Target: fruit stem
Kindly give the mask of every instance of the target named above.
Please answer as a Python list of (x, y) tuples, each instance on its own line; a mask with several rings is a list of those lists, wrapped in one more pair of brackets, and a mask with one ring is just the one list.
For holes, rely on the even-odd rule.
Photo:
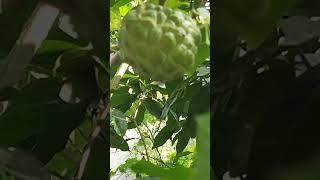
[(110, 88), (111, 90), (115, 90), (117, 87), (121, 79), (125, 73), (129, 65), (126, 63), (122, 63), (118, 69), (115, 75), (111, 81)]

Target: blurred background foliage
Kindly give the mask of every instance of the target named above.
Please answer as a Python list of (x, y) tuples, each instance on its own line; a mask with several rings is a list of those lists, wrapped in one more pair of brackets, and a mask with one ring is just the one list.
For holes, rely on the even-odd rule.
[(252, 180), (319, 179), (319, 174), (313, 170), (319, 168), (318, 154), (319, 150), (318, 134), (319, 120), (319, 69), (320, 58), (319, 53), (319, 12), (315, 9), (319, 9), (319, 1), (292, 1), (288, 0), (282, 1), (265, 0), (253, 1), (240, 1), (228, 0), (224, 1), (214, 2), (214, 26), (218, 29), (214, 32), (215, 44), (213, 56), (214, 62), (213, 87), (213, 104), (211, 112), (213, 116), (213, 133), (211, 138), (213, 146), (213, 156), (212, 165), (218, 180), (228, 176)]
[[(19, 82), (11, 86), (0, 86), (0, 163), (1, 179), (8, 180), (27, 180), (94, 179), (108, 179), (109, 150), (108, 146), (109, 142), (108, 117), (104, 112), (108, 109), (107, 105), (109, 96), (109, 62), (106, 56), (106, 46), (101, 44), (101, 40), (105, 44), (106, 40), (107, 26), (105, 22), (108, 16), (105, 9), (107, 6), (106, 1), (74, 1), (65, 2), (55, 1), (46, 1), (59, 13), (44, 41), (40, 45), (25, 70), (23, 65), (13, 68), (22, 69), (23, 75)], [(35, 0), (23, 2), (19, 1), (5, 1), (0, 1), (1, 5), (0, 22), (1, 26), (0, 59), (0, 71), (14, 71), (6, 68), (11, 59), (8, 54), (14, 52), (19, 43), (18, 38), (23, 38), (24, 33), (33, 24), (40, 24), (34, 29), (38, 34), (46, 33), (43, 27), (50, 26), (49, 21), (44, 25), (36, 21), (34, 17), (45, 4)], [(22, 54), (14, 54), (22, 63), (26, 57)], [(43, 17), (47, 17), (52, 11), (51, 7), (51, 11), (44, 12)], [(1, 74), (0, 82), (6, 81)]]

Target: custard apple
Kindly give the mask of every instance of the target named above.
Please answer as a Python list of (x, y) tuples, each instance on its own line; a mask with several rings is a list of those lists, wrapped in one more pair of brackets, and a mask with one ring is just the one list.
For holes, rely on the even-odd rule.
[(142, 4), (131, 10), (123, 19), (119, 32), (119, 54), (123, 61), (131, 65), (134, 71), (138, 74), (156, 81), (170, 81), (181, 77), (189, 70), (195, 66), (195, 56), (198, 50), (198, 45), (201, 40), (201, 33), (194, 20), (180, 11), (153, 4)]

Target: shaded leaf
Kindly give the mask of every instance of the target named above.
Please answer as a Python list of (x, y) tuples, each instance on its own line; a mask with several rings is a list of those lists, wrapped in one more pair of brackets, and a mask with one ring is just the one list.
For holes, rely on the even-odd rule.
[(47, 53), (57, 52), (55, 51), (61, 52), (73, 49), (80, 49), (84, 47), (79, 46), (76, 44), (71, 43), (66, 41), (52, 40), (46, 40), (42, 42), (42, 44), (38, 50), (37, 53), (39, 55)]
[(160, 119), (162, 111), (162, 105), (158, 102), (154, 100), (151, 98), (146, 98), (141, 100), (142, 103), (146, 108), (149, 112), (151, 114), (157, 118)]
[(190, 135), (189, 135), (187, 130), (183, 128), (176, 136), (177, 136), (177, 140), (178, 140), (176, 147), (176, 152), (178, 153), (183, 152), (183, 151), (188, 144), (190, 137)]
[(320, 22), (318, 21), (311, 21), (309, 17), (299, 16), (294, 16), (287, 19), (282, 20), (280, 23), (280, 27), (282, 30), (285, 36), (284, 35), (284, 40), (279, 43), (282, 45), (297, 45), (305, 42), (311, 39), (320, 35)]
[(107, 145), (102, 141), (98, 139), (91, 145), (90, 150), (89, 159), (88, 159), (84, 173), (82, 179), (85, 180), (93, 180), (91, 179), (98, 180), (105, 180), (109, 177), (108, 174), (109, 154)]
[[(89, 103), (84, 102), (76, 104), (65, 106), (65, 110), (56, 115), (60, 119), (53, 123), (47, 122), (51, 124), (51, 125), (39, 134), (37, 134), (37, 141), (36, 146), (31, 150), (37, 157), (39, 159), (44, 163), (46, 163), (52, 159), (54, 155), (65, 149), (65, 147), (73, 130), (79, 126), (84, 120), (85, 115), (88, 104)], [(54, 116), (51, 113), (50, 116)]]
[(124, 113), (114, 108), (112, 108), (111, 111), (111, 118), (112, 118), (111, 120), (115, 122), (116, 127), (122, 136), (125, 135), (127, 128), (127, 122), (126, 117)]
[(136, 124), (139, 126), (143, 122), (146, 110), (145, 106), (141, 104), (140, 104), (138, 108), (137, 113), (135, 117), (135, 120), (136, 122), (137, 123), (133, 122), (132, 121), (128, 123), (128, 129), (131, 129), (136, 127)]
[(129, 151), (129, 147), (126, 141), (120, 136), (115, 132), (116, 131), (110, 128), (110, 147), (119, 149), (123, 151)]
[(93, 101), (94, 100), (99, 96), (99, 90), (95, 75), (93, 69), (86, 69), (88, 70), (83, 70), (70, 74), (68, 78), (66, 78), (65, 82), (64, 87), (67, 86), (68, 87), (67, 92), (61, 91), (65, 89), (61, 89), (60, 93), (60, 97), (65, 97), (62, 99), (66, 102), (71, 103), (75, 103), (79, 101), (83, 101), (89, 99)]
[(70, 74), (72, 73), (90, 69), (93, 67), (95, 62), (89, 54), (88, 50), (72, 50), (62, 54), (61, 58), (58, 58), (56, 62), (55, 61), (54, 73)]
[(121, 87), (119, 87), (112, 95), (110, 99), (111, 107), (115, 108), (125, 113), (132, 105), (136, 100), (137, 95), (135, 94), (130, 94), (129, 92), (129, 88), (131, 87), (125, 86)]
[(52, 78), (44, 78), (42, 79), (38, 79), (33, 81), (29, 84), (24, 87), (17, 95), (14, 99), (15, 101), (22, 102), (26, 102), (30, 101), (32, 103), (39, 102), (50, 101), (58, 99), (59, 95), (59, 92), (62, 85), (63, 84), (56, 79)]
[(170, 96), (166, 102), (162, 110), (161, 116), (160, 119), (165, 119), (165, 118), (167, 115), (171, 107), (181, 95), (182, 91), (182, 88), (177, 88), (176, 90), (172, 92)]
[(48, 172), (42, 168), (43, 164), (31, 154), (22, 150), (18, 149), (13, 149), (9, 150), (4, 148), (0, 148), (0, 156), (2, 160), (7, 160), (4, 162), (0, 162), (0, 166), (2, 167), (6, 167), (6, 169), (10, 172), (15, 172), (14, 174), (16, 178), (23, 179), (30, 178), (28, 179), (41, 180), (51, 180), (50, 176), (49, 172)]
[(153, 147), (151, 148), (157, 148), (161, 146), (169, 139), (170, 139), (174, 132), (174, 126), (173, 128), (171, 124), (169, 125), (168, 125), (161, 129), (159, 133), (157, 135), (154, 140)]

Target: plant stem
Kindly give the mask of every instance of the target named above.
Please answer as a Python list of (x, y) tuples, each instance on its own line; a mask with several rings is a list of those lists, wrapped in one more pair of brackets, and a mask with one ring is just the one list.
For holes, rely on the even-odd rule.
[(125, 63), (122, 63), (118, 69), (115, 75), (111, 81), (110, 85), (110, 89), (113, 90), (115, 90), (117, 87), (119, 83), (126, 71), (129, 65)]
[[(160, 153), (158, 148), (156, 148), (157, 155), (159, 156), (159, 161), (166, 166), (169, 167), (162, 159), (161, 153)], [(149, 127), (148, 128), (147, 124), (143, 123), (147, 130), (148, 132), (149, 130), (150, 135), (151, 140), (152, 138), (152, 142), (154, 142), (154, 138), (155, 139), (153, 134)]]
[(39, 2), (37, 6), (32, 13), (25, 25), (20, 35), (15, 44), (6, 58), (5, 62), (2, 64), (0, 64), (0, 87), (12, 86), (13, 85), (20, 81), (26, 69), (30, 63), (34, 55), (40, 46), (42, 42), (46, 39), (49, 32), (53, 26), (60, 12), (60, 10), (46, 2)]
[[(135, 124), (135, 125), (137, 128), (138, 132), (140, 135), (143, 145), (145, 149), (147, 160), (150, 161), (150, 159), (147, 148), (145, 141), (145, 139), (136, 121), (136, 119), (138, 112), (139, 109), (137, 107), (137, 111), (136, 109), (135, 114), (133, 120)], [(140, 101), (138, 106), (139, 106), (141, 105), (141, 101)]]

